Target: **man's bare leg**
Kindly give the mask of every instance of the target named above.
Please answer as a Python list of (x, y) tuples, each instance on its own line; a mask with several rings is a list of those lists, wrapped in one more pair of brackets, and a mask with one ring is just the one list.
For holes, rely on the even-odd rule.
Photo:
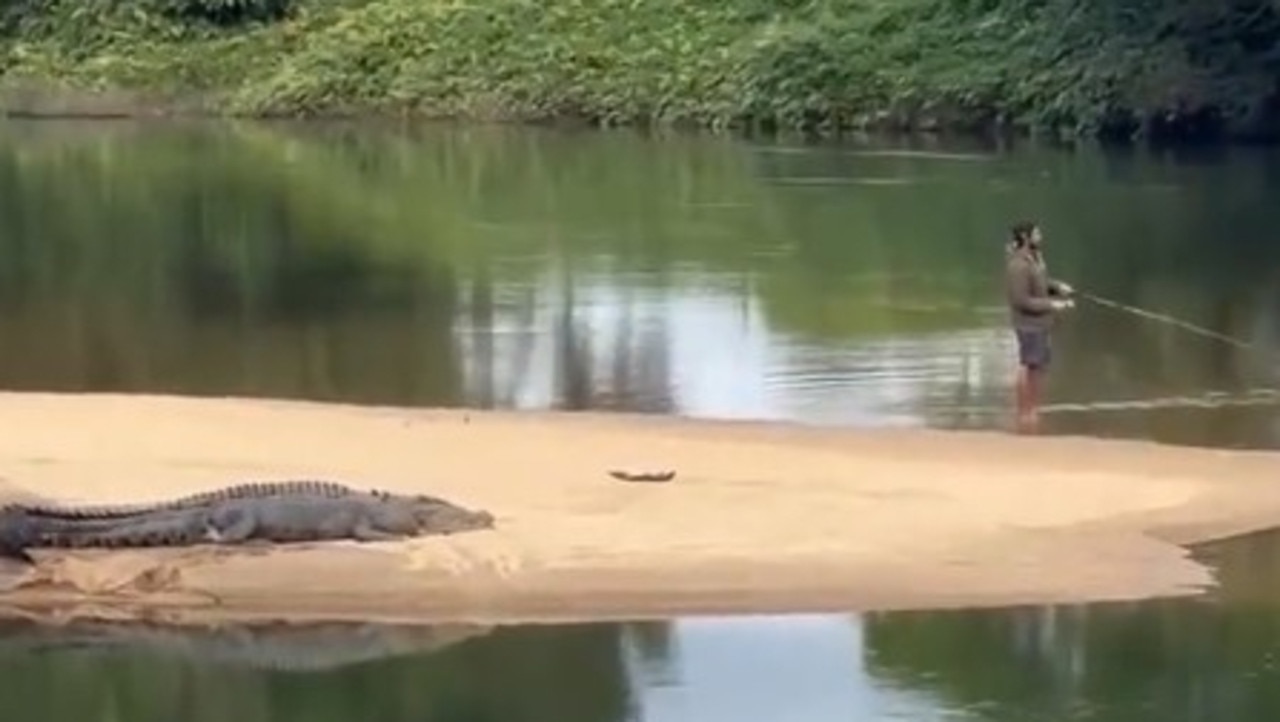
[(1039, 421), (1038, 410), (1041, 372), (1020, 364), (1015, 390), (1017, 412), (1017, 431), (1024, 433), (1033, 433), (1037, 430)]

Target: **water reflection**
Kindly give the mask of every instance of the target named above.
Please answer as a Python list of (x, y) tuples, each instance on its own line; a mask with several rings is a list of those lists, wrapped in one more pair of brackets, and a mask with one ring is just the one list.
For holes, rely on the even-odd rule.
[(827, 721), (940, 720), (946, 715), (931, 696), (902, 686), (884, 684), (868, 677), (857, 651), (863, 643), (861, 625), (846, 618), (819, 616), (708, 618), (677, 621), (671, 624), (676, 668), (659, 680), (639, 675), (635, 720), (646, 722), (768, 720)]
[(966, 710), (972, 719), (985, 721), (1060, 720), (1067, 722), (1165, 722), (1227, 720), (1246, 722), (1276, 719), (1280, 712), (1280, 598), (1273, 573), (1280, 561), (1280, 534), (1270, 531), (1206, 546), (1198, 555), (1216, 567), (1220, 586), (1209, 598), (941, 613), (913, 612), (867, 615), (865, 655), (872, 676), (934, 694), (941, 705)]
[[(723, 140), (497, 129), (424, 129), (399, 132), (341, 126), (61, 124), (8, 122), (0, 131), (0, 334), (18, 352), (0, 357), (0, 387), (12, 389), (136, 391), (262, 395), (391, 404), (595, 408), (848, 424), (990, 427), (1005, 422), (1013, 352), (999, 304), (999, 246), (1010, 216), (1035, 216), (1045, 222), (1055, 271), (1094, 293), (1174, 315), (1258, 344), (1253, 354), (1102, 308), (1084, 306), (1062, 325), (1046, 431), (1142, 436), (1181, 443), (1280, 448), (1279, 406), (1256, 392), (1280, 387), (1280, 247), (1273, 243), (1277, 159), (1261, 154), (1203, 159), (1027, 152), (1000, 155), (859, 152), (850, 148), (770, 148)], [(896, 178), (904, 183), (785, 184), (779, 178)], [(1221, 393), (1213, 407), (1175, 401)]]
[(201, 632), (135, 627), (106, 623), (49, 629), (11, 624), (0, 630), (0, 714), (6, 719), (37, 719), (49, 722), (198, 720), (204, 722), (366, 720), (373, 722), (406, 722), (429, 719), (515, 722), (552, 719), (568, 722), (617, 722), (627, 718), (630, 699), (616, 630), (604, 626), (510, 629), (487, 635), (470, 630), (331, 625), (321, 628), (257, 630), (233, 627)]
[(1271, 720), (1280, 712), (1280, 659), (1276, 651), (1280, 628), (1273, 608), (1226, 608), (1173, 603), (973, 612), (947, 617), (924, 613), (868, 621), (868, 665), (875, 675), (936, 694), (947, 705), (972, 711), (975, 719), (998, 721), (1047, 719), (1077, 721)]

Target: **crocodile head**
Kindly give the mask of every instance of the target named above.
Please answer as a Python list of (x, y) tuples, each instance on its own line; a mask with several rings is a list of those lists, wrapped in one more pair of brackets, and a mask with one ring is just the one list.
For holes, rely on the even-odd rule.
[(420, 529), (427, 533), (436, 534), (448, 534), (492, 528), (495, 522), (493, 515), (485, 510), (471, 510), (428, 496), (416, 496), (414, 500), (413, 514)]

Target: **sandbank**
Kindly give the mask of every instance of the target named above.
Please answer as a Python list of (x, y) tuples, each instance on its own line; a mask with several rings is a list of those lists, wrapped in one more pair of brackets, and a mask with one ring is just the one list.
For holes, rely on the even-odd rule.
[[(1183, 545), (1280, 524), (1280, 453), (1181, 448), (1141, 442), (917, 430), (858, 430), (631, 415), (407, 409), (228, 398), (0, 393), (0, 469), (5, 497), (74, 502), (126, 502), (159, 499), (253, 479), (319, 478), (396, 491), (429, 493), (495, 514), (495, 530), (385, 543), (334, 542), (256, 552), (202, 548), (133, 551), (38, 550), (35, 571), (6, 564), (0, 612), (174, 620), (380, 620), (392, 622), (493, 622), (650, 617), (729, 612), (854, 611), (1114, 600), (1197, 593), (1213, 582), (1209, 571), (1190, 558)], [(605, 472), (617, 468), (676, 469), (670, 483), (620, 483)]]

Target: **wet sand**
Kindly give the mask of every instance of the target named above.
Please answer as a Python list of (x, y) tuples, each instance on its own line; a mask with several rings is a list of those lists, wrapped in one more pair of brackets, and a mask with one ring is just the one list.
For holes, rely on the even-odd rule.
[[(319, 478), (384, 489), (434, 494), (496, 515), (496, 530), (375, 545), (338, 542), (260, 552), (204, 548), (134, 551), (38, 551), (35, 571), (4, 565), (0, 610), (187, 621), (226, 619), (351, 619), (399, 621), (499, 621), (639, 617), (697, 613), (866, 610), (1130, 599), (1197, 592), (1213, 580), (1179, 545), (1280, 524), (1280, 454), (1189, 449), (1138, 442), (1018, 437), (997, 433), (827, 429), (777, 424), (699, 421), (625, 415), (414, 410), (255, 400), (103, 395), (0, 394), (0, 468), (5, 496), (75, 502), (120, 502), (159, 499), (252, 479)], [(679, 475), (669, 483), (624, 483), (606, 475), (613, 468), (674, 469)]]

